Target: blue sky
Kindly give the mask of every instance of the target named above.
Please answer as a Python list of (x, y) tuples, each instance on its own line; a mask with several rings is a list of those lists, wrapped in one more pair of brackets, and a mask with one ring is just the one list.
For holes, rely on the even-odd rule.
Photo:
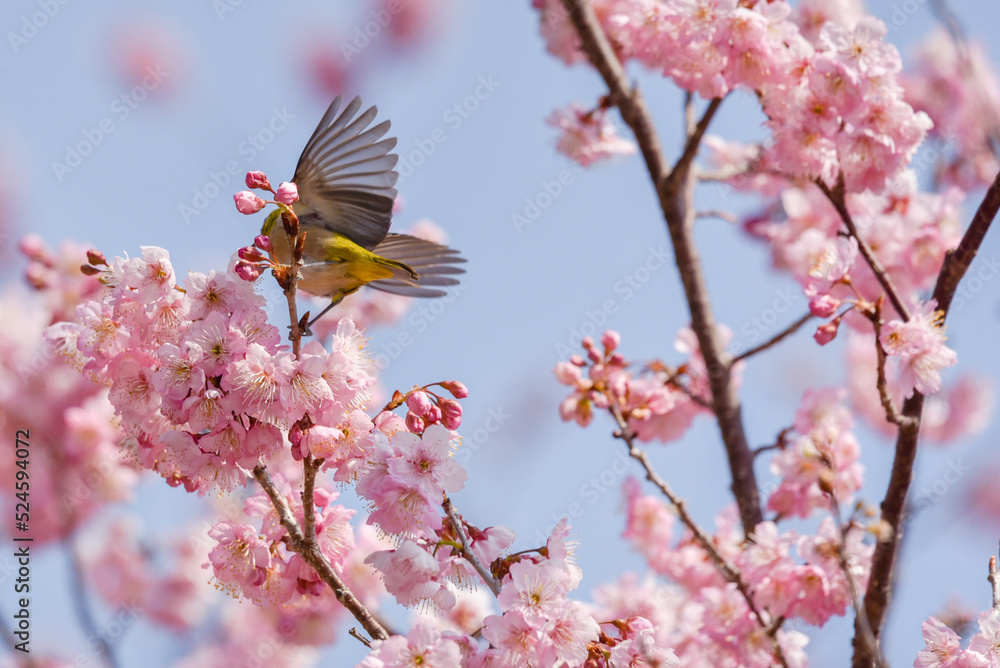
[[(66, 237), (90, 242), (110, 256), (152, 245), (166, 247), (178, 271), (222, 269), (233, 250), (250, 242), (261, 221), (238, 214), (230, 199), (248, 168), (266, 171), (274, 182), (290, 178), (299, 152), (328, 103), (302, 71), (301, 46), (313, 40), (350, 45), (357, 92), (391, 122), (406, 169), (399, 188), (406, 205), (394, 224), (402, 228), (425, 216), (442, 225), (470, 262), (461, 288), (442, 301), (421, 303), (395, 327), (370, 331), (373, 352), (392, 359), (382, 378), (389, 389), (456, 377), (470, 386), (463, 428), (470, 482), (454, 502), (477, 525), (505, 524), (517, 530), (522, 549), (574, 507), (585, 598), (591, 587), (642, 563), (621, 540), (621, 445), (610, 438), (611, 421), (599, 416), (588, 430), (560, 422), (556, 408), (564, 393), (550, 371), (583, 332), (611, 327), (623, 332), (623, 350), (629, 358), (677, 360), (672, 340), (689, 319), (672, 262), (665, 229), (640, 159), (625, 158), (584, 170), (554, 152), (554, 130), (543, 123), (550, 110), (576, 100), (589, 105), (603, 90), (596, 74), (585, 68), (568, 69), (545, 53), (529, 3), (440, 2), (446, 9), (430, 40), (416, 51), (393, 55), (383, 32), (359, 49), (353, 37), (373, 17), (358, 3), (289, 2), (276, 6), (250, 0), (214, 2), (7, 2), (0, 12), (0, 67), (8, 95), (0, 110), (0, 175), (9, 195), (10, 231), (3, 258), (13, 258), (10, 241), (30, 229), (54, 244)], [(955, 596), (982, 610), (990, 603), (985, 563), (997, 545), (997, 528), (967, 518), (962, 491), (971, 474), (919, 515), (906, 539), (897, 602), (886, 633), (890, 661), (907, 666), (921, 645), (919, 624)], [(697, 232), (717, 314), (746, 343), (773, 304), (791, 302), (770, 333), (804, 313), (807, 305), (792, 282), (771, 272), (765, 250), (725, 222), (701, 220)], [(742, 392), (747, 429), (754, 444), (768, 443), (789, 421), (805, 386), (842, 382), (841, 347), (819, 349), (805, 332), (748, 364)], [(657, 464), (705, 525), (726, 501), (729, 478), (717, 430), (704, 419), (678, 444), (650, 446)], [(960, 354), (959, 369), (1000, 376), (996, 353), (998, 288), (989, 283), (949, 320), (950, 341)], [(156, 24), (174, 38), (179, 56), (143, 96), (117, 74), (113, 45), (123, 25)], [(913, 490), (930, 489), (949, 470), (988, 458), (997, 443), (990, 431), (946, 450), (923, 450)], [(681, 95), (670, 85), (637, 70), (669, 156), (679, 147)], [(39, 596), (38, 640), (62, 645), (64, 563), (52, 556), (41, 565), (50, 590)], [(934, 24), (929, 2), (912, 0), (872, 6), (876, 15), (899, 24), (890, 36), (903, 51)], [(761, 118), (749, 99), (735, 96), (724, 104), (710, 131), (731, 139), (762, 138)], [(886, 440), (861, 428), (868, 502), (879, 502), (893, 454)], [(844, 620), (813, 634), (810, 652), (814, 665), (842, 665), (850, 645)], [(160, 485), (144, 489), (141, 513), (150, 528), (172, 524), (179, 491)], [(1000, 24), (1000, 6), (982, 1), (955, 5), (973, 38), (989, 41), (988, 28)], [(152, 646), (169, 653), (170, 637), (139, 632), (125, 640), (124, 657), (131, 666)], [(701, 207), (748, 211), (754, 201), (712, 187), (698, 194)], [(357, 644), (345, 638), (337, 647), (339, 666), (360, 657)], [(34, 33), (24, 25), (47, 6), (51, 15)], [(1000, 251), (995, 234), (982, 251), (987, 257)], [(70, 155), (81, 142), (94, 144), (87, 156)], [(20, 263), (4, 272), (15, 281)]]

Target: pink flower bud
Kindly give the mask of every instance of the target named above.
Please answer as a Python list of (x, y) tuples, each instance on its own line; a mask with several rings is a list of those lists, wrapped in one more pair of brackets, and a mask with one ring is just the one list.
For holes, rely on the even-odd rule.
[(297, 190), (297, 186), (293, 183), (287, 182), (282, 182), (279, 186), (275, 194), (275, 200), (281, 203), (289, 206), (299, 199)]
[(410, 393), (406, 398), (406, 403), (409, 409), (414, 413), (423, 417), (427, 416), (433, 404), (426, 393), (422, 391), (418, 391)]
[(814, 335), (814, 338), (819, 345), (825, 345), (831, 341), (836, 337), (840, 322), (839, 318), (818, 327)]
[(602, 355), (593, 347), (587, 348), (588, 357), (592, 362), (596, 363), (600, 363), (603, 359)]
[[(45, 243), (41, 236), (34, 234), (28, 234), (20, 239), (19, 244), (19, 249), (24, 256), (31, 260), (45, 262), (49, 256), (46, 250)], [(46, 264), (51, 262), (50, 259)]]
[(268, 236), (262, 235), (258, 235), (254, 241), (254, 245), (264, 251), (269, 253), (273, 251), (273, 247), (271, 241)]
[(255, 189), (262, 189), (271, 191), (272, 189), (267, 177), (262, 171), (248, 171), (245, 181), (248, 188)]
[(812, 298), (809, 303), (810, 312), (815, 316), (821, 318), (829, 318), (834, 314), (841, 304), (841, 301), (827, 294), (822, 295), (818, 295)]
[(424, 420), (419, 416), (414, 413), (409, 412), (406, 417), (405, 423), (408, 430), (413, 433), (419, 434), (423, 433), (425, 426)]
[(621, 353), (615, 352), (610, 358), (608, 362), (609, 365), (618, 366), (622, 367), (626, 366), (626, 361), (624, 357)]
[(606, 330), (602, 336), (602, 344), (607, 352), (614, 351), (620, 343), (621, 337), (619, 333), (613, 330)]
[(583, 367), (587, 365), (586, 362), (580, 355), (575, 354), (570, 357), (570, 363), (574, 365), (579, 367)]
[(450, 417), (447, 415), (443, 415), (441, 422), (442, 426), (450, 430), (457, 430), (461, 425), (461, 419), (459, 416), (458, 418)]
[(442, 417), (442, 412), (440, 408), (436, 405), (432, 405), (425, 415), (425, 419), (428, 424), (432, 424), (440, 422)]
[(251, 215), (261, 210), (267, 203), (250, 191), (240, 191), (234, 195), (234, 201), (239, 212), (245, 215)]
[(262, 271), (259, 265), (242, 262), (238, 262), (234, 270), (237, 275), (243, 280), (250, 282), (255, 281), (261, 275)]
[(259, 262), (265, 259), (263, 255), (259, 249), (253, 246), (239, 248), (238, 257), (242, 260), (253, 263), (254, 262)]
[(595, 344), (594, 339), (588, 336), (582, 339), (582, 345), (587, 351), (593, 348)]
[(444, 389), (452, 394), (456, 399), (460, 399), (468, 397), (468, 390), (466, 386), (459, 381), (445, 381), (439, 384)]
[(461, 418), (463, 411), (461, 405), (456, 401), (448, 399), (440, 399), (438, 406), (442, 414), (443, 418)]

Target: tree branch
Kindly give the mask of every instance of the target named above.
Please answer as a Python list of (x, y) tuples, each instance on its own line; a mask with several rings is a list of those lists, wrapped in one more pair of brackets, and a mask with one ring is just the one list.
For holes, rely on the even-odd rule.
[(581, 40), (582, 48), (609, 88), (609, 97), (633, 132), (654, 185), (670, 236), (678, 269), (691, 315), (691, 323), (707, 366), (712, 394), (712, 405), (726, 449), (732, 477), (732, 491), (739, 507), (744, 532), (749, 535), (763, 518), (758, 487), (753, 467), (753, 456), (746, 438), (739, 399), (731, 379), (731, 363), (720, 342), (703, 272), (692, 233), (695, 216), (693, 198), (696, 179), (691, 165), (703, 134), (721, 101), (713, 100), (697, 125), (688, 133), (683, 154), (671, 171), (667, 169), (650, 113), (638, 88), (628, 85), (625, 72), (586, 0), (562, 0)]
[(882, 286), (894, 307), (904, 322), (909, 321), (911, 316), (908, 308), (903, 301), (890, 277), (866, 241), (860, 234), (846, 205), (843, 175), (839, 175), (837, 184), (834, 189), (830, 189), (821, 179), (816, 179), (815, 183), (826, 196), (837, 211), (848, 230), (850, 235), (856, 239), (860, 252)]
[(499, 596), (501, 589), (500, 583), (492, 576), (490, 572), (479, 560), (471, 549), (468, 537), (462, 524), (462, 521), (458, 515), (449, 497), (445, 496), (443, 504), (443, 508), (446, 514), (459, 537), (462, 546), (463, 556), (474, 568), (495, 596)]
[[(896, 559), (900, 543), (907, 493), (913, 477), (913, 466), (915, 461), (924, 396), (917, 391), (903, 403), (902, 416), (910, 419), (900, 425), (897, 435), (896, 449), (887, 490), (881, 505), (884, 530), (879, 537), (873, 557), (870, 577), (864, 601), (864, 605), (869, 624), (877, 640), (880, 635), (889, 603)], [(958, 247), (946, 255), (932, 295), (945, 318), (959, 284), (973, 261), (1000, 207), (1000, 174), (998, 174), (985, 195)], [(860, 628), (855, 625), (853, 668), (870, 668), (873, 658), (860, 637)]]
[(675, 508), (682, 522), (692, 534), (697, 542), (707, 554), (709, 558), (726, 581), (734, 584), (745, 600), (752, 614), (771, 639), (774, 656), (784, 668), (789, 668), (776, 634), (781, 624), (773, 624), (768, 617), (758, 609), (753, 599), (752, 594), (739, 569), (728, 561), (717, 549), (710, 538), (697, 524), (687, 511), (686, 502), (675, 493), (666, 481), (656, 472), (645, 451), (636, 446), (632, 435), (617, 403), (612, 399), (609, 408), (618, 426), (615, 436), (621, 439), (628, 447), (629, 455), (643, 466), (647, 480), (657, 487)]
[(310, 544), (289, 507), (286, 499), (278, 491), (264, 466), (259, 465), (253, 469), (253, 475), (270, 499), (279, 517), (280, 523), (287, 530), (289, 548), (301, 555), (306, 562), (315, 569), (320, 578), (330, 587), (339, 602), (345, 606), (373, 639), (380, 640), (388, 639), (389, 635), (385, 628), (378, 622), (372, 614), (357, 598), (335, 571), (320, 550), (314, 536)]
[(733, 364), (765, 350), (777, 344), (787, 337), (794, 333), (813, 317), (812, 313), (807, 313), (771, 339), (738, 355), (731, 360)]

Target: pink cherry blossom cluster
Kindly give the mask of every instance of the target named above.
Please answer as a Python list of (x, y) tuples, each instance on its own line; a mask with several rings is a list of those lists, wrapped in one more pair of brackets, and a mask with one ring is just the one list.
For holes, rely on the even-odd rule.
[[(247, 499), (244, 511), (250, 517), (260, 518), (262, 525), (260, 531), (253, 525), (226, 521), (218, 523), (209, 531), (209, 537), (217, 542), (208, 556), (217, 587), (265, 607), (287, 607), (301, 601), (303, 597), (335, 597), (333, 593), (301, 555), (287, 549), (283, 541), (286, 532), (270, 499), (261, 491)], [(356, 512), (333, 502), (337, 497), (336, 493), (317, 487), (314, 491), (314, 499), (317, 543), (322, 554), (335, 569), (342, 570), (349, 554), (355, 547), (354, 533), (350, 521)], [(279, 477), (274, 481), (301, 525), (304, 520), (302, 502), (287, 481)]]
[[(815, 186), (784, 188), (770, 209), (746, 222), (746, 231), (768, 243), (775, 268), (788, 272), (803, 288), (815, 315), (826, 318), (844, 301), (859, 295), (874, 303), (884, 290), (860, 253), (854, 238), (846, 239), (840, 234), (845, 224), (825, 195)], [(955, 247), (960, 239), (959, 207), (964, 196), (956, 189), (948, 189), (942, 194), (920, 192), (915, 172), (907, 171), (895, 178), (883, 193), (848, 194), (845, 202), (862, 238), (871, 246), (905, 302), (913, 304), (922, 292), (932, 287), (947, 251)], [(725, 159), (723, 153), (714, 159)], [(871, 330), (866, 323), (862, 329)]]
[(342, 430), (351, 417), (351, 411), (367, 401), (366, 389), (375, 383), (367, 368), (362, 338), (349, 320), (342, 321), (328, 353), (316, 342), (305, 345), (299, 360), (279, 345), (279, 330), (266, 322), (263, 298), (254, 293), (253, 286), (233, 274), (188, 274), (183, 291), (177, 287), (167, 251), (146, 246), (140, 258), (117, 259), (105, 268), (102, 279), (107, 287), (104, 299), (79, 305), (75, 322), (58, 323), (45, 333), (55, 350), (81, 366), (90, 377), (110, 387), (109, 397), (127, 437), (122, 444), (139, 466), (156, 471), (170, 483), (203, 494), (213, 488), (225, 493), (247, 483), (246, 471), (265, 461), (282, 446), (282, 429), (297, 424), (302, 432), (313, 426)]
[(854, 423), (851, 413), (842, 403), (847, 393), (839, 387), (821, 390), (807, 390), (794, 421), (794, 439), (788, 442), (789, 434), (783, 434), (779, 451), (771, 460), (771, 471), (780, 481), (778, 488), (771, 493), (766, 506), (780, 517), (809, 517), (818, 509), (837, 511), (837, 505), (850, 506), (855, 492), (860, 489), (863, 481), (863, 468), (859, 461), (861, 447), (852, 431)]
[[(674, 542), (676, 517), (660, 498), (640, 493), (638, 481), (630, 478), (625, 487), (628, 501), (628, 523), (625, 535), (646, 559), (651, 569), (676, 583), (651, 596), (634, 593), (652, 587), (625, 580), (622, 592), (605, 586), (595, 598), (611, 615), (644, 614), (656, 624), (655, 636), (658, 646), (673, 647), (685, 665), (727, 665), (770, 666), (773, 659), (762, 629), (747, 600), (734, 583), (725, 580), (701, 545), (688, 529)], [(757, 524), (752, 542), (744, 542), (735, 507), (730, 507), (717, 518), (713, 546), (733, 565), (743, 579), (755, 608), (767, 619), (800, 619), (808, 625), (823, 626), (831, 617), (844, 615), (851, 605), (849, 578), (863, 591), (867, 581), (873, 547), (863, 542), (864, 530), (854, 522), (839, 530), (831, 517), (823, 518), (815, 535), (799, 535), (794, 531), (781, 532), (772, 520)], [(777, 635), (790, 665), (806, 665), (802, 649), (808, 638), (797, 631), (784, 630)]]
[(913, 664), (915, 668), (989, 668), (1000, 665), (1000, 610), (995, 608), (982, 613), (978, 620), (979, 630), (971, 636), (966, 649), (962, 649), (960, 636), (936, 617), (931, 617), (921, 625), (926, 648), (919, 652)]
[[(670, 442), (682, 437), (697, 415), (708, 412), (711, 395), (706, 367), (693, 332), (685, 328), (678, 335), (674, 348), (690, 357), (676, 368), (669, 368), (659, 362), (649, 364), (637, 373), (633, 372), (625, 357), (618, 350), (620, 335), (610, 329), (603, 334), (600, 347), (588, 336), (581, 342), (588, 356), (573, 355), (568, 362), (559, 362), (555, 368), (556, 379), (562, 384), (572, 388), (572, 393), (560, 404), (560, 413), (564, 421), (574, 420), (581, 426), (590, 425), (595, 409), (619, 411), (637, 437), (644, 442), (655, 440)], [(738, 382), (741, 364), (735, 364), (734, 375)], [(723, 328), (722, 335), (728, 341), (732, 334)]]
[(0, 472), (6, 492), (2, 499), (3, 508), (14, 516), (15, 480), (29, 483), (31, 496), (31, 534), (35, 545), (43, 546), (67, 537), (111, 503), (130, 500), (139, 478), (134, 466), (122, 460), (118, 452), (113, 410), (107, 400), (107, 390), (80, 375), (79, 366), (51, 353), (41, 338), (46, 327), (72, 315), (77, 302), (99, 295), (103, 288), (96, 278), (80, 273), (80, 265), (88, 261), (84, 247), (66, 242), (58, 251), (51, 251), (38, 237), (30, 236), (21, 242), (20, 247), (29, 262), (26, 274), (32, 293), (15, 288), (0, 293), (0, 309), (13, 325), (0, 329), (0, 424), (10, 425), (12, 439), (16, 429), (24, 429), (28, 443), (46, 445), (30, 448), (30, 465), (23, 462), (20, 468), (13, 453), (0, 459)]
[(607, 106), (601, 105), (590, 111), (586, 111), (576, 103), (566, 108), (553, 111), (546, 122), (562, 131), (555, 147), (559, 151), (585, 168), (597, 161), (610, 158), (616, 155), (632, 155), (638, 150), (634, 142), (621, 138), (607, 114)]
[(995, 154), (997, 141), (1000, 136), (1000, 80), (980, 45), (967, 42), (957, 47), (954, 39), (942, 27), (930, 34), (919, 47), (915, 56), (916, 70), (900, 77), (907, 101), (917, 109), (926, 112), (933, 121), (932, 141), (927, 153), (928, 163), (936, 162), (938, 179), (946, 183), (953, 183), (965, 190), (990, 184), (1000, 168), (1000, 163)]
[[(635, 60), (673, 80), (680, 87), (708, 99), (723, 97), (734, 88), (753, 91), (760, 101), (773, 136), (766, 149), (765, 163), (790, 177), (822, 180), (832, 187), (841, 174), (849, 192), (880, 191), (909, 161), (932, 124), (927, 114), (916, 112), (903, 98), (903, 89), (897, 79), (902, 64), (896, 48), (885, 41), (886, 27), (874, 17), (834, 16), (834, 12), (812, 11), (821, 2), (806, 2), (797, 13), (787, 2), (692, 0), (600, 0), (593, 4), (598, 19), (621, 60)], [(584, 60), (578, 37), (561, 0), (533, 0), (541, 15), (541, 33), (550, 51), (569, 65)]]

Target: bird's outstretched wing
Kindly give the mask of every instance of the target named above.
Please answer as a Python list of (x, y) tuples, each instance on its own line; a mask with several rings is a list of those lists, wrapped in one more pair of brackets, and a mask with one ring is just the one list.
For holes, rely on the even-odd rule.
[(443, 287), (456, 285), (460, 282), (452, 276), (464, 273), (464, 268), (458, 265), (467, 261), (458, 255), (459, 251), (440, 244), (407, 235), (391, 233), (372, 251), (377, 255), (403, 263), (414, 270), (418, 274), (418, 279), (413, 279), (400, 272), (395, 278), (375, 280), (368, 284), (372, 288), (391, 293), (412, 297), (440, 297), (447, 294)]
[(399, 156), (390, 152), (398, 142), (395, 138), (381, 139), (391, 127), (388, 120), (369, 128), (378, 111), (374, 106), (357, 115), (363, 103), (357, 96), (339, 113), (342, 99), (339, 95), (329, 107), (301, 154), (293, 179), (297, 186), (300, 202), (296, 207), (303, 227), (319, 226), (347, 237), (362, 247), (371, 250), (386, 238), (390, 224), (398, 174), (394, 169)]

